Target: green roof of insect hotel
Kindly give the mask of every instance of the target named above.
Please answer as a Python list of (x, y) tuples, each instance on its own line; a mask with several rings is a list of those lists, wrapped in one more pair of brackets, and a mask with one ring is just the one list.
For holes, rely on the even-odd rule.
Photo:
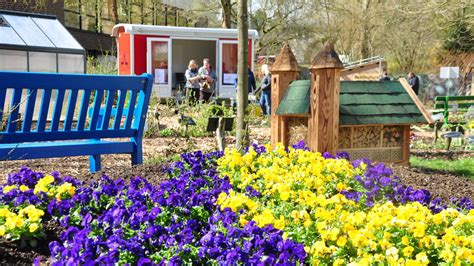
[[(340, 81), (340, 125), (392, 124), (407, 124), (428, 123), (420, 110), (399, 81), (387, 81), (383, 82), (375, 81)], [(309, 113), (310, 101), (310, 80), (296, 80), (291, 83), (276, 112), (277, 115), (304, 115)]]

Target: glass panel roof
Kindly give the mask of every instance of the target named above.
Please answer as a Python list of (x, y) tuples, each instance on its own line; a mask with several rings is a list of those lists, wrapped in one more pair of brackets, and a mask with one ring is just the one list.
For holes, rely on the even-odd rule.
[(73, 37), (61, 23), (57, 20), (42, 18), (32, 18), (33, 20), (40, 28), (49, 38), (53, 42), (56, 47), (74, 49), (83, 49), (81, 46)]
[(24, 45), (24, 43), (21, 39), (15, 32), (11, 27), (7, 26), (0, 26), (0, 44), (22, 45)]
[(53, 43), (49, 40), (45, 34), (43, 34), (41, 30), (39, 30), (37, 26), (30, 17), (24, 16), (3, 15), (6, 20), (15, 31), (23, 40), (28, 46), (54, 47)]
[(6, 23), (0, 27), (0, 44), (24, 46), (43, 47), (51, 49), (70, 49), (83, 51), (84, 49), (55, 17), (38, 17), (33, 14), (29, 15), (21, 14), (17, 15), (11, 12), (6, 12), (4, 13), (0, 11), (0, 15)]

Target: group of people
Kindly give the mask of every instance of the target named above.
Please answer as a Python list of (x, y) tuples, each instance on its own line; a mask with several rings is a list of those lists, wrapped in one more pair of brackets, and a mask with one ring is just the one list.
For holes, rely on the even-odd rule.
[[(408, 75), (408, 82), (411, 87), (415, 93), (417, 95), (418, 95), (420, 83), (418, 76), (416, 76), (414, 72), (409, 72)], [(379, 81), (389, 81), (391, 80), (389, 76), (387, 71), (384, 71), (382, 76), (380, 77)]]
[(209, 59), (205, 58), (203, 61), (203, 66), (198, 69), (198, 66), (195, 60), (190, 60), (188, 67), (185, 73), (186, 81), (185, 87), (190, 93), (191, 101), (195, 101), (198, 99), (207, 103), (215, 91), (215, 83), (217, 80), (217, 76), (214, 70), (211, 66)]
[[(208, 102), (215, 92), (215, 88), (217, 80), (217, 76), (215, 71), (212, 67), (209, 59), (205, 58), (203, 61), (203, 66), (199, 68), (195, 60), (190, 60), (185, 75), (186, 81), (185, 88), (189, 94), (190, 101), (195, 102), (198, 100), (202, 102)], [(254, 74), (249, 67), (248, 72), (248, 92), (250, 97), (254, 98), (257, 94), (261, 92), (260, 101), (260, 105), (262, 109), (262, 113), (265, 115), (271, 115), (271, 74), (268, 65), (265, 64), (260, 68), (263, 76), (259, 87), (257, 88)], [(235, 86), (237, 89), (237, 80), (235, 80)]]

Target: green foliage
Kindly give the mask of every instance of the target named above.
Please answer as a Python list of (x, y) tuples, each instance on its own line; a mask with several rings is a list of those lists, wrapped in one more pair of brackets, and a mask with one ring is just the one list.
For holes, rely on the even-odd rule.
[(103, 55), (105, 56), (97, 57), (90, 57), (92, 56), (87, 57), (87, 65), (86, 70), (88, 74), (112, 74), (116, 75), (117, 73), (117, 68), (115, 58), (109, 55)]
[(145, 161), (145, 164), (158, 164), (175, 162), (179, 161), (181, 157), (180, 158), (180, 154), (174, 154), (170, 156), (159, 156), (153, 157)]
[(164, 129), (159, 131), (159, 136), (164, 137), (168, 137), (177, 136), (177, 131), (171, 128), (166, 128)]
[(426, 159), (418, 157), (412, 156), (410, 159), (410, 163), (412, 167), (447, 171), (453, 174), (462, 176), (467, 177), (474, 180), (474, 158), (463, 158), (454, 160), (438, 159)]

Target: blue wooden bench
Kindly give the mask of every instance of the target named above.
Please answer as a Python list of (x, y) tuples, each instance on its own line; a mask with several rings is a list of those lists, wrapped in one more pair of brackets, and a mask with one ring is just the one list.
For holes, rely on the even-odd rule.
[[(131, 160), (133, 165), (142, 163), (142, 139), (147, 111), (152, 90), (152, 75), (129, 76), (34, 73), (10, 72), (0, 72), (0, 125), (5, 124), (4, 128), (0, 127), (0, 160), (14, 160), (90, 155), (90, 172), (100, 171), (101, 165), (100, 155), (105, 154), (131, 154)], [(11, 98), (7, 103), (7, 95)], [(124, 140), (109, 140), (119, 138)], [(101, 118), (99, 123), (99, 113)]]

